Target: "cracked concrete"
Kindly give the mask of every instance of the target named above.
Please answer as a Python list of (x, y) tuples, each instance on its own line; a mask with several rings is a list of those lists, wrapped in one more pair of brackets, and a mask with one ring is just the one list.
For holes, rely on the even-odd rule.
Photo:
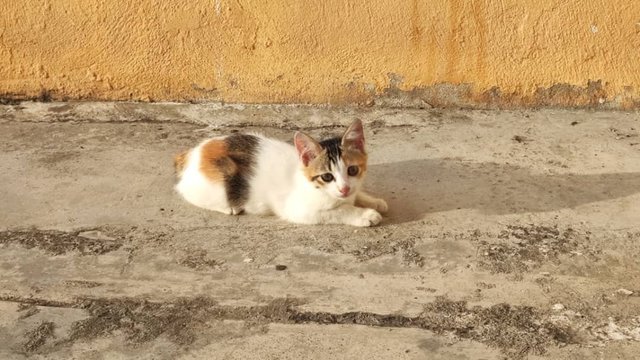
[[(336, 358), (474, 359), (479, 358), (635, 358), (640, 352), (640, 225), (640, 114), (629, 112), (554, 111), (484, 111), (373, 109), (196, 104), (78, 103), (24, 103), (0, 106), (0, 270), (0, 357), (197, 359)], [(173, 191), (172, 154), (207, 136), (234, 131), (260, 131), (286, 140), (300, 127), (318, 136), (336, 131), (357, 116), (365, 122), (370, 153), (369, 189), (388, 200), (391, 210), (380, 227), (360, 229), (342, 226), (297, 226), (269, 217), (232, 217), (200, 210), (181, 201)]]

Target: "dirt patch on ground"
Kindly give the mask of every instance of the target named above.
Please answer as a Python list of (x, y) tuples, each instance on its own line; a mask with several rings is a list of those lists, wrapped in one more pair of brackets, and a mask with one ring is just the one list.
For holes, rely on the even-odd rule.
[(208, 256), (206, 251), (202, 250), (198, 250), (190, 253), (182, 258), (178, 262), (182, 265), (194, 269), (198, 270), (215, 269), (221, 269), (224, 264), (224, 261), (213, 259)]
[(220, 307), (214, 310), (214, 314), (217, 318), (224, 319), (238, 320), (247, 321), (248, 324), (254, 324), (261, 325), (271, 323), (296, 323), (294, 316), (300, 312), (295, 307), (304, 303), (302, 300), (293, 298), (275, 298), (265, 305), (260, 305), (248, 307), (229, 307), (231, 306)]
[(74, 323), (71, 329), (68, 341), (73, 341), (81, 339), (91, 339), (110, 334), (117, 330), (122, 332), (129, 343), (140, 343), (152, 340), (161, 335), (165, 335), (172, 341), (181, 345), (187, 345), (194, 341), (197, 333), (211, 317), (208, 313), (215, 304), (212, 300), (200, 298), (186, 300), (182, 299), (174, 303), (152, 303), (144, 301), (128, 299), (98, 300), (85, 300), (78, 303), (73, 306), (86, 309), (90, 314), (88, 318)]
[(215, 301), (202, 297), (190, 299), (181, 299), (175, 302), (167, 303), (154, 303), (137, 299), (89, 300), (80, 301), (70, 306), (86, 309), (91, 316), (73, 324), (68, 341), (73, 341), (81, 339), (90, 339), (111, 334), (116, 330), (124, 333), (126, 340), (132, 344), (144, 343), (163, 335), (178, 345), (188, 345), (194, 342), (198, 333), (208, 326), (206, 323), (217, 320), (239, 320), (247, 322), (248, 326), (257, 325), (264, 325), (270, 323), (293, 323), (291, 315), (297, 311), (293, 308), (302, 303), (295, 299), (276, 299), (265, 305), (249, 307), (240, 307), (218, 306)]
[(32, 316), (40, 312), (39, 308), (36, 306), (32, 304), (20, 303), (18, 309), (18, 311), (22, 313), (21, 314), (18, 319), (24, 319)]
[(576, 342), (572, 328), (562, 327), (545, 320), (546, 315), (532, 307), (520, 306), (513, 306), (506, 304), (498, 304), (487, 308), (475, 307), (469, 309), (464, 301), (452, 301), (439, 296), (434, 303), (428, 304), (419, 318), (423, 321), (424, 327), (439, 333), (446, 332), (453, 332), (459, 337), (472, 339), (501, 349), (512, 358), (525, 357), (528, 353), (543, 354), (549, 345), (561, 343), (563, 344)]
[(74, 107), (70, 104), (66, 104), (62, 105), (49, 107), (49, 111), (58, 113), (62, 112), (66, 112), (74, 109)]
[(365, 261), (385, 255), (394, 255), (400, 252), (405, 265), (413, 265), (423, 267), (425, 262), (425, 258), (415, 250), (416, 239), (410, 238), (411, 239), (406, 239), (388, 242), (383, 240), (378, 240), (371, 242), (369, 242), (360, 248), (349, 252), (353, 255), (360, 261)]
[(481, 289), (492, 289), (496, 287), (496, 285), (492, 283), (479, 282), (475, 284), (477, 285), (476, 286)]
[(98, 287), (103, 285), (103, 283), (93, 281), (77, 280), (67, 280), (62, 282), (63, 284), (71, 287), (92, 288)]
[(23, 351), (29, 353), (35, 352), (42, 346), (46, 343), (47, 339), (51, 338), (54, 334), (55, 324), (52, 322), (42, 322), (39, 326), (32, 330), (27, 332), (24, 336), (25, 340), (21, 346)]
[[(493, 273), (520, 274), (536, 269), (546, 262), (558, 262), (562, 256), (584, 256), (593, 260), (597, 260), (601, 251), (591, 244), (591, 232), (578, 230), (569, 227), (562, 229), (555, 225), (510, 225), (500, 232), (486, 233), (477, 230), (464, 233), (443, 233), (434, 237), (439, 238), (460, 240), (474, 242), (477, 246), (478, 262), (479, 266)], [(400, 236), (392, 231), (378, 237), (375, 241), (363, 240), (357, 248), (348, 249), (351, 245), (339, 244), (323, 249), (330, 252), (338, 250), (355, 256), (359, 261), (368, 261), (386, 255), (392, 255), (401, 254), (404, 265), (424, 267), (426, 258), (415, 249), (415, 245), (420, 242), (422, 235), (416, 234), (404, 234)]]
[(469, 308), (465, 301), (453, 301), (439, 296), (434, 302), (426, 305), (423, 312), (417, 317), (410, 317), (399, 315), (385, 315), (367, 312), (352, 312), (337, 314), (325, 312), (311, 312), (299, 311), (296, 307), (299, 301), (292, 299), (276, 299), (267, 305), (247, 308), (222, 308), (217, 315), (222, 318), (232, 318), (238, 320), (259, 320), (273, 322), (301, 324), (308, 323), (376, 326), (383, 327), (415, 327), (433, 331), (437, 333), (450, 332), (461, 338), (475, 340), (500, 349), (511, 357), (523, 357), (530, 353), (543, 354), (549, 345), (561, 343), (573, 343), (575, 339), (571, 328), (556, 325), (546, 320), (546, 315), (530, 307), (501, 304), (487, 308), (477, 307)]
[[(572, 343), (577, 341), (573, 331), (569, 325), (558, 325), (548, 320), (547, 314), (530, 307), (499, 304), (486, 308), (478, 307), (468, 308), (466, 301), (454, 301), (441, 297), (424, 307), (424, 311), (419, 316), (413, 317), (393, 314), (388, 315), (365, 312), (336, 313), (301, 311), (298, 306), (305, 302), (291, 298), (277, 298), (264, 305), (250, 306), (220, 306), (211, 299), (200, 297), (167, 303), (157, 303), (136, 299), (86, 299), (64, 304), (57, 302), (51, 305), (86, 309), (90, 317), (73, 323), (69, 336), (59, 343), (71, 343), (77, 340), (88, 340), (118, 332), (122, 333), (131, 345), (150, 341), (162, 335), (179, 345), (188, 345), (194, 342), (197, 334), (217, 320), (244, 320), (249, 326), (273, 323), (298, 324), (310, 323), (375, 326), (380, 327), (406, 327), (426, 329), (438, 333), (450, 333), (462, 339), (472, 339), (500, 349), (512, 358), (524, 357), (528, 354), (543, 354), (550, 345)], [(52, 333), (54, 324), (41, 326), (27, 335), (28, 349), (38, 349)], [(23, 299), (27, 303), (33, 304), (35, 299)]]
[(107, 253), (118, 249), (124, 244), (118, 240), (100, 240), (82, 236), (82, 231), (67, 232), (51, 230), (43, 230), (33, 229), (31, 230), (12, 230), (0, 232), (0, 244), (18, 244), (28, 249), (36, 248), (41, 249), (50, 254), (59, 255), (70, 252), (77, 251), (84, 255), (98, 255)]
[(572, 228), (560, 229), (556, 226), (541, 226), (537, 225), (517, 226), (510, 225), (497, 236), (498, 242), (491, 240), (479, 240), (478, 244), (479, 260), (479, 266), (494, 273), (522, 273), (536, 268), (545, 262), (556, 262), (563, 255), (569, 256), (579, 254), (595, 258), (598, 251), (589, 247), (590, 232), (580, 233)]
[(39, 163), (45, 166), (54, 166), (60, 163), (79, 159), (82, 155), (82, 153), (77, 151), (58, 151), (43, 155), (42, 157), (38, 159)]

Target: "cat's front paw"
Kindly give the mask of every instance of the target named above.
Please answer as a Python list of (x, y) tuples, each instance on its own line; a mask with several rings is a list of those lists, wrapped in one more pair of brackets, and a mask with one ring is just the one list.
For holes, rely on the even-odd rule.
[(386, 213), (388, 210), (388, 205), (386, 201), (382, 199), (376, 199), (376, 201), (374, 203), (374, 209), (378, 211), (380, 213)]
[(377, 211), (373, 209), (367, 209), (362, 212), (362, 214), (353, 221), (351, 225), (362, 227), (366, 227), (373, 226), (379, 224), (382, 219), (382, 215)]

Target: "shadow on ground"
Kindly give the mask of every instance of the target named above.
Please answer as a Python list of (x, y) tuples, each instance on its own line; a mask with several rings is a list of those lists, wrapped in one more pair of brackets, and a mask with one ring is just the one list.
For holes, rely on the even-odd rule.
[(617, 173), (580, 175), (571, 174), (544, 175), (531, 173), (529, 169), (511, 165), (506, 165), (488, 162), (480, 163), (466, 162), (454, 159), (422, 159), (370, 166), (367, 180), (368, 188), (388, 201), (390, 208), (390, 223), (399, 223), (421, 219), (424, 214), (459, 209), (476, 209), (484, 213), (495, 214), (513, 214), (531, 212), (543, 212), (575, 207), (584, 204), (624, 197), (640, 192), (640, 173)]

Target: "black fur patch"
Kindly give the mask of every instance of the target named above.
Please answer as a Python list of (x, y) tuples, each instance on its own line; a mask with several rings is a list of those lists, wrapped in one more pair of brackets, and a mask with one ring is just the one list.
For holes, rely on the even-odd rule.
[(330, 164), (327, 165), (336, 164), (338, 161), (342, 154), (341, 143), (341, 139), (337, 137), (336, 138), (332, 138), (324, 140), (319, 143), (327, 152), (327, 156), (329, 160)]
[(225, 174), (225, 186), (229, 205), (233, 208), (238, 210), (242, 209), (248, 198), (249, 192), (249, 179), (252, 177), (256, 160), (255, 157), (259, 140), (256, 136), (243, 134), (236, 134), (228, 136), (224, 141), (227, 143), (228, 158), (236, 164), (236, 171), (231, 174)]

